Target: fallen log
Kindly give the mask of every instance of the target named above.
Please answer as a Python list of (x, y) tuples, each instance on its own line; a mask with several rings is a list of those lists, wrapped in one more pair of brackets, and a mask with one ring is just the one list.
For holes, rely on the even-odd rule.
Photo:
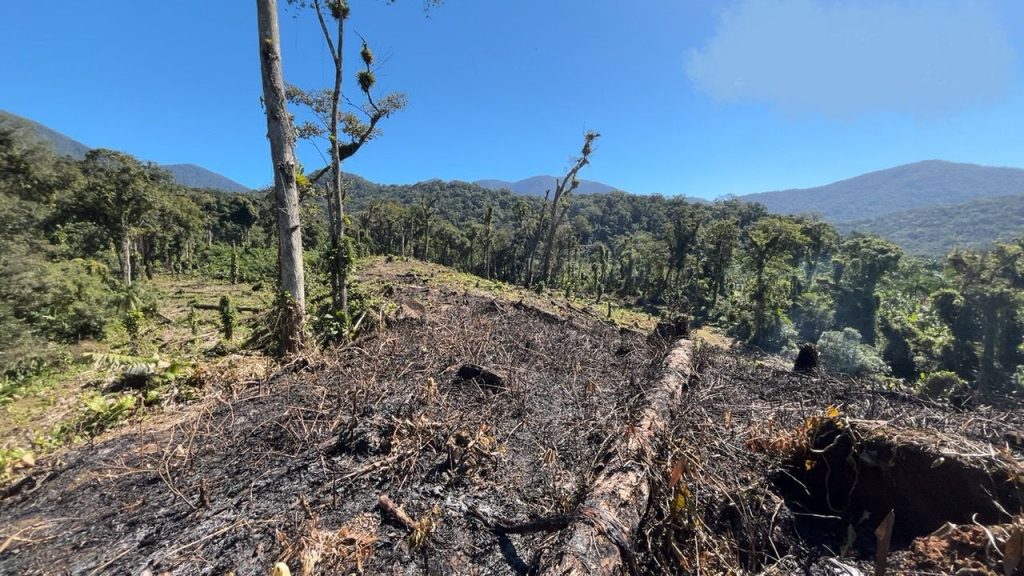
[(655, 442), (658, 434), (667, 429), (672, 407), (678, 404), (691, 373), (693, 343), (688, 340), (680, 340), (672, 345), (664, 361), (659, 379), (647, 393), (647, 404), (635, 426), (629, 426), (603, 456), (589, 495), (578, 508), (575, 521), (570, 524), (568, 534), (549, 562), (544, 562), (540, 575), (551, 576), (613, 575), (623, 572), (637, 573), (633, 555), (633, 537), (647, 508), (650, 489), (648, 474), (656, 449)]
[(568, 319), (533, 305), (524, 302), (520, 300), (514, 303), (513, 306), (517, 309), (536, 315), (546, 322), (553, 324), (564, 324), (568, 322)]

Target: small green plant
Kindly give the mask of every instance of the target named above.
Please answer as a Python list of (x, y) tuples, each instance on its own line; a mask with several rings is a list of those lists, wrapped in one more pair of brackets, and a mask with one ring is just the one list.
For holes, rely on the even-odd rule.
[(198, 314), (194, 306), (190, 306), (189, 311), (188, 317), (188, 321), (190, 328), (191, 333), (194, 339), (198, 338), (200, 329), (200, 323)]
[(121, 319), (122, 324), (127, 334), (131, 340), (134, 346), (139, 337), (145, 316), (138, 308), (130, 310), (123, 315)]
[(219, 304), (219, 310), (222, 326), (223, 335), (225, 340), (229, 342), (233, 340), (234, 330), (236, 319), (236, 310), (229, 295), (225, 295), (221, 297)]
[(8, 480), (11, 476), (14, 470), (18, 468), (34, 465), (34, 456), (28, 451), (22, 448), (15, 447), (13, 448), (0, 448), (0, 482)]
[(106, 395), (96, 392), (84, 398), (75, 417), (59, 426), (58, 431), (58, 436), (66, 440), (95, 437), (105, 431), (115, 427), (126, 421), (137, 412), (138, 404), (138, 397), (134, 394), (126, 394)]
[(918, 383), (918, 390), (922, 395), (935, 400), (947, 398), (954, 392), (962, 389), (966, 386), (966, 382), (955, 373), (950, 371), (937, 371), (926, 375), (922, 375)]

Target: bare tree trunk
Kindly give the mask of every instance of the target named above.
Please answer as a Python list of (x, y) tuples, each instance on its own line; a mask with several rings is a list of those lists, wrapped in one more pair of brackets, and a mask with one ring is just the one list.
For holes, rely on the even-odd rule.
[(131, 248), (132, 242), (129, 234), (125, 233), (122, 239), (120, 249), (120, 259), (122, 280), (125, 285), (129, 287), (132, 285), (132, 269), (131, 258), (132, 252)]
[(332, 39), (323, 10), (319, 1), (314, 0), (314, 8), (326, 43), (334, 63), (335, 73), (333, 90), (331, 94), (331, 116), (328, 128), (331, 145), (331, 184), (328, 196), (328, 211), (331, 252), (330, 266), (331, 270), (331, 292), (333, 309), (347, 316), (348, 312), (347, 299), (347, 254), (342, 255), (347, 246), (344, 240), (346, 231), (344, 216), (344, 196), (341, 166), (342, 161), (339, 136), (340, 107), (343, 85), (343, 65), (344, 17), (337, 17), (337, 33), (336, 42)]
[(305, 304), (303, 255), (294, 145), (295, 134), (286, 105), (285, 86), (281, 62), (279, 30), (276, 0), (257, 0), (261, 72), (275, 182), (275, 203), (279, 241), (279, 289), (290, 296), (291, 301), (279, 327), (281, 353), (288, 354), (300, 351), (304, 344)]
[(541, 281), (547, 284), (549, 283), (551, 268), (551, 259), (554, 246), (555, 235), (561, 219), (559, 211), (559, 204), (563, 194), (561, 190), (556, 189), (551, 206), (551, 212), (549, 220), (549, 228), (545, 244), (542, 263), (541, 277)]
[(550, 280), (552, 258), (555, 238), (558, 227), (567, 210), (567, 206), (561, 206), (566, 202), (573, 191), (580, 185), (576, 177), (581, 169), (589, 164), (589, 157), (592, 151), (592, 144), (600, 135), (595, 132), (587, 132), (580, 157), (576, 159), (575, 163), (560, 181), (556, 181), (556, 187), (552, 198), (549, 228), (542, 262), (541, 281), (547, 284)]

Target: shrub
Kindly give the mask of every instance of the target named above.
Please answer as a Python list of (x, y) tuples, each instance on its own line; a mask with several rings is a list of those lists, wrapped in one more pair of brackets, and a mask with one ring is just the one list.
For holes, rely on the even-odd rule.
[(98, 339), (103, 336), (105, 328), (113, 313), (112, 293), (109, 287), (109, 274), (105, 267), (93, 261), (77, 260), (52, 262), (30, 257), (21, 257), (7, 261), (0, 272), (3, 278), (0, 282), (0, 299), (7, 308), (7, 316), (25, 323), (39, 336), (50, 340), (71, 342), (89, 338)]
[(77, 415), (70, 421), (62, 423), (58, 432), (58, 436), (69, 440), (82, 437), (91, 438), (126, 421), (135, 414), (138, 404), (137, 396), (129, 394), (106, 395), (99, 393), (95, 393), (83, 399)]
[(967, 383), (955, 373), (950, 371), (937, 371), (922, 377), (918, 385), (918, 391), (923, 395), (932, 399), (940, 399), (949, 397), (951, 393), (964, 388)]
[(861, 344), (861, 334), (853, 328), (845, 328), (841, 331), (832, 331), (824, 332), (819, 339), (818, 346), (823, 365), (828, 369), (836, 372), (856, 376), (867, 376), (881, 374), (887, 372), (888, 368), (872, 347)]

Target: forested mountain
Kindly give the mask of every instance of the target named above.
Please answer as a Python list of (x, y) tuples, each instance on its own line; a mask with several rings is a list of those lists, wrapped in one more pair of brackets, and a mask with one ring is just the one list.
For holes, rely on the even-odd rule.
[(0, 110), (0, 123), (8, 123), (23, 127), (34, 133), (43, 141), (49, 143), (56, 154), (68, 156), (76, 160), (80, 160), (84, 158), (90, 147), (59, 132), (39, 123), (2, 110)]
[(987, 248), (994, 242), (1011, 238), (1024, 231), (1024, 195), (980, 197), (965, 203), (930, 206), (895, 212), (875, 218), (840, 224), (839, 229), (845, 232), (860, 232), (874, 234), (892, 240), (912, 255), (940, 258), (954, 248)]
[[(78, 160), (83, 160), (90, 147), (38, 122), (4, 111), (0, 110), (0, 124), (8, 123), (25, 128), (30, 133), (34, 134), (42, 141), (49, 144), (55, 153)], [(190, 187), (220, 190), (228, 192), (246, 192), (250, 189), (224, 176), (193, 164), (174, 164), (160, 166), (171, 173), (176, 183)]]
[[(494, 190), (506, 189), (520, 195), (537, 196), (543, 197), (546, 192), (554, 189), (557, 177), (540, 175), (512, 182), (494, 179), (477, 180), (473, 183), (487, 189)], [(579, 186), (575, 192), (581, 194), (605, 193), (619, 190), (618, 188), (599, 182), (581, 179)]]
[(992, 167), (935, 160), (929, 160), (873, 172), (819, 187), (759, 193), (742, 196), (743, 200), (761, 203), (772, 213), (787, 214), (814, 213), (833, 223), (847, 223), (869, 219), (916, 208), (963, 203), (977, 198), (1024, 194), (1024, 169)]
[(175, 181), (179, 184), (193, 188), (204, 188), (220, 190), (228, 192), (248, 192), (250, 189), (224, 176), (194, 164), (169, 164), (160, 166), (171, 173)]

